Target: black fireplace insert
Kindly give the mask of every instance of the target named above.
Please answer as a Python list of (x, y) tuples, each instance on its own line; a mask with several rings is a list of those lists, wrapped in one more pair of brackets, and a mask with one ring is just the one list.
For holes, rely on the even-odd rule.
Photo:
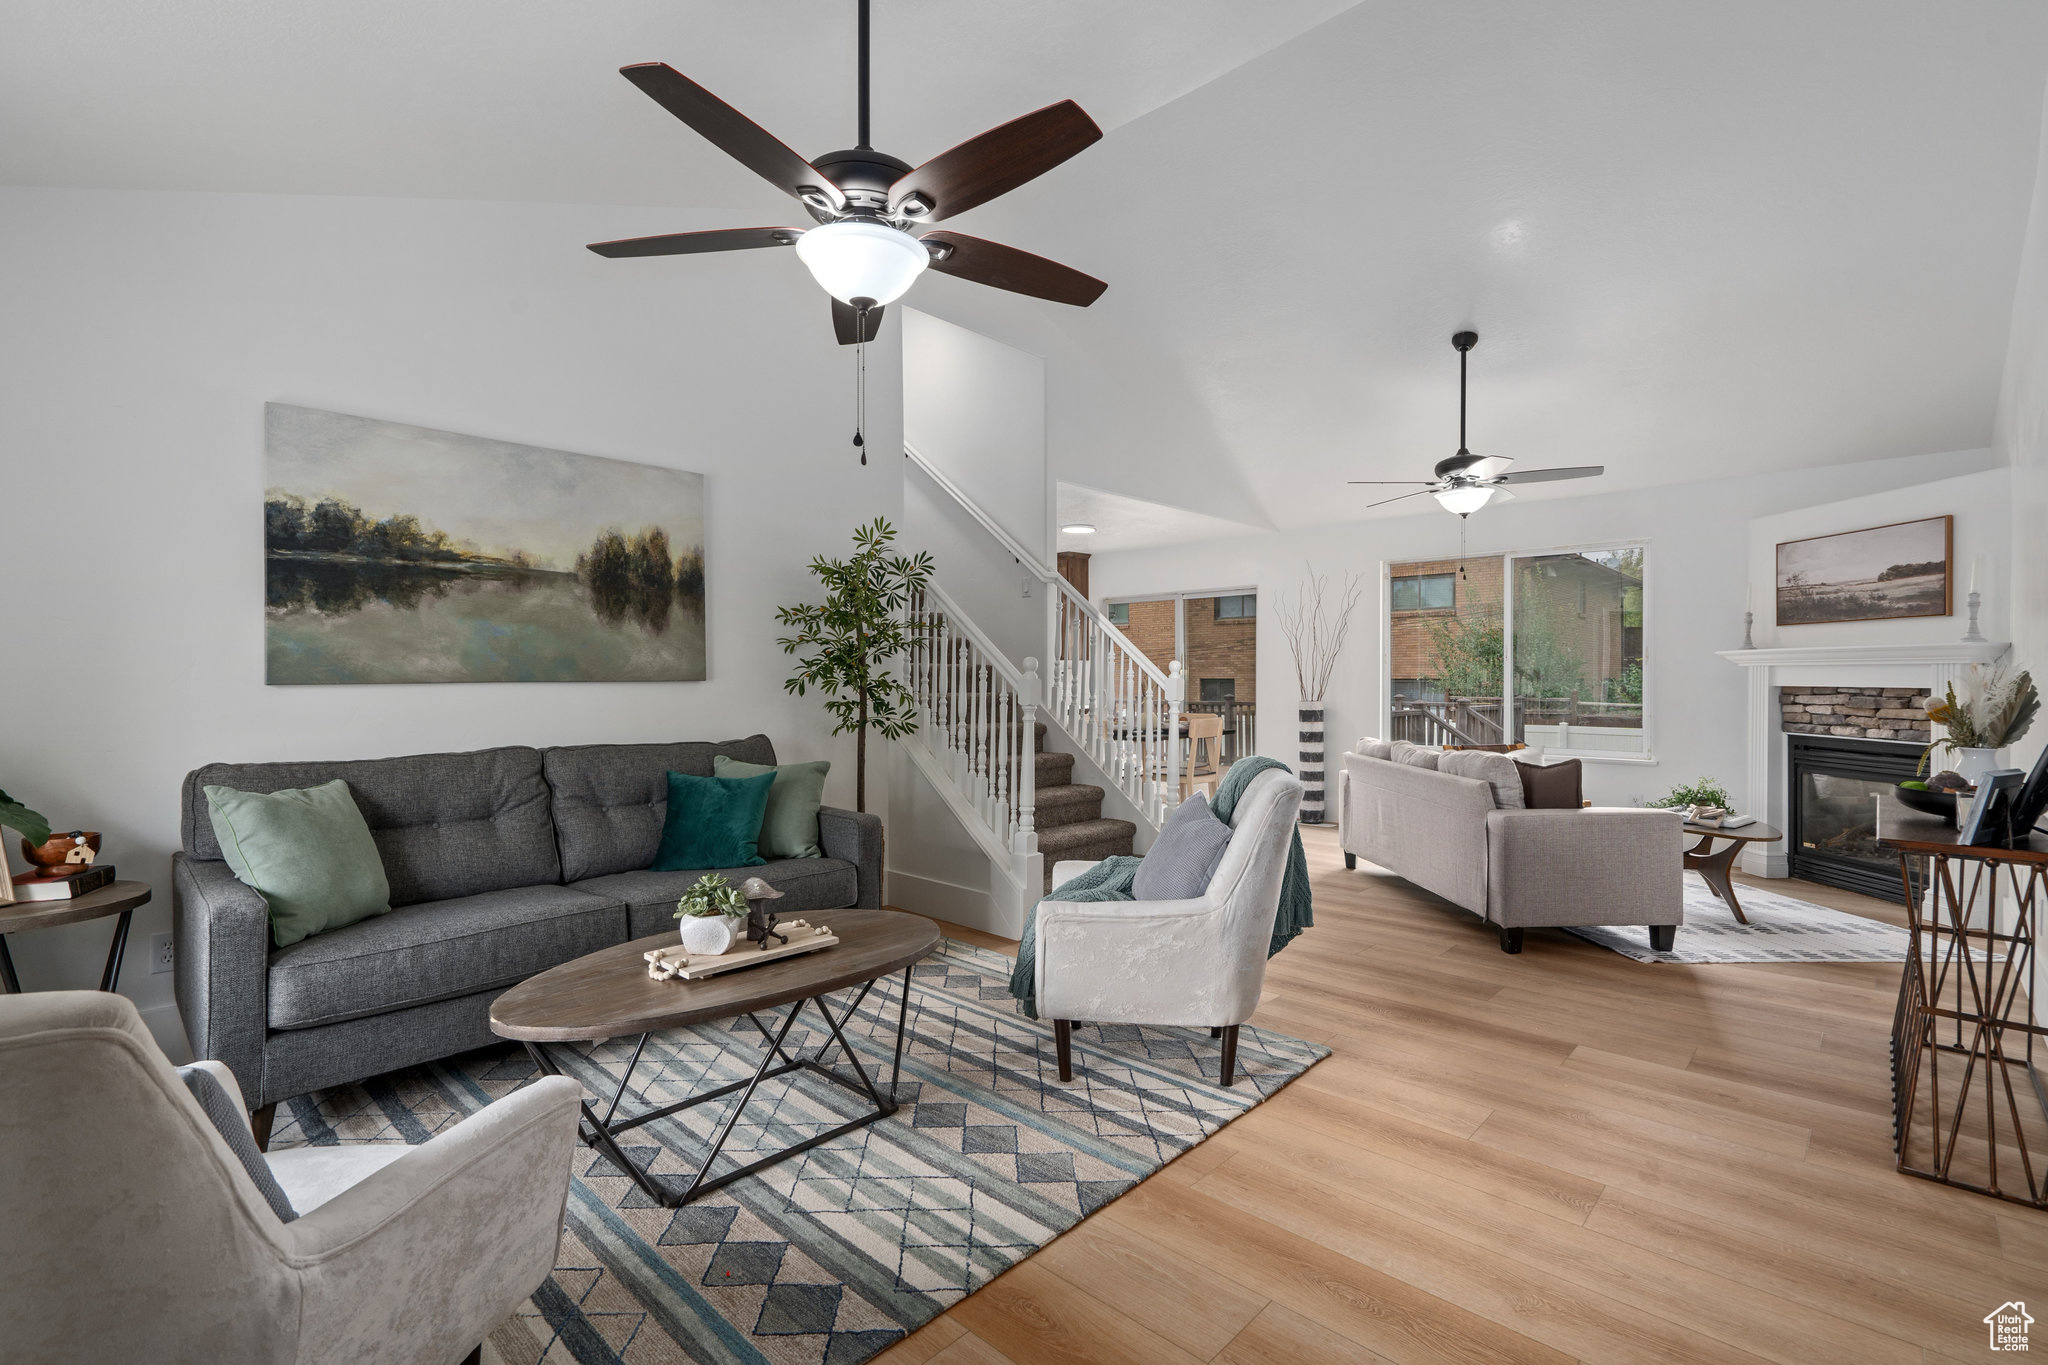
[(1904, 904), (1898, 856), (1877, 844), (1876, 798), (1899, 781), (1914, 777), (1922, 747), (1916, 743), (1790, 734), (1787, 844), (1791, 876), (1838, 887)]

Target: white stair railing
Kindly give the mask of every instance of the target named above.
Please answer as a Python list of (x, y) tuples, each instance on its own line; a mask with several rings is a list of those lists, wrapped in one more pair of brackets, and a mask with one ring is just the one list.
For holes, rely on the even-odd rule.
[(1043, 886), (1043, 866), (1035, 829), (1035, 734), (1041, 698), (1038, 660), (1026, 658), (1021, 669), (1006, 658), (941, 588), (930, 584), (907, 608), (913, 643), (904, 671), (919, 710), (918, 742), (943, 778), (942, 792), (1012, 884), (1011, 890), (1023, 906), (1035, 901)]
[(1155, 828), (1160, 827), (1180, 799), (1181, 760), (1180, 723), (1186, 686), (1177, 660), (1163, 674), (1127, 636), (1062, 577), (1049, 580), (1058, 588), (1053, 607), (1049, 713)]

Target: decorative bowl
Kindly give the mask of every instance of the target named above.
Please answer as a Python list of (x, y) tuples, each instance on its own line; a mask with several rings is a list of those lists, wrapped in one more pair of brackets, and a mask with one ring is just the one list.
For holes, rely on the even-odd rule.
[(35, 868), (44, 872), (70, 864), (89, 864), (96, 858), (101, 847), (101, 833), (92, 831), (72, 831), (63, 833), (53, 833), (50, 838), (40, 845), (34, 845), (24, 838), (21, 843), (24, 855)]
[(1953, 826), (1956, 818), (1956, 795), (1951, 792), (1910, 788), (1902, 785), (1895, 787), (1895, 794), (1901, 803), (1911, 809), (1924, 813), (1943, 817), (1946, 823)]

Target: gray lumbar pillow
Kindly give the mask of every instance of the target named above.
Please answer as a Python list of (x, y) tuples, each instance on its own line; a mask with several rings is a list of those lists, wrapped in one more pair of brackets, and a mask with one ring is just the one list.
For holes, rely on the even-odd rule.
[(1353, 751), (1362, 756), (1386, 760), (1392, 757), (1393, 743), (1369, 737), (1360, 737)]
[(1179, 806), (1139, 865), (1131, 889), (1136, 900), (1182, 900), (1198, 898), (1204, 893), (1228, 845), (1233, 830), (1214, 815), (1203, 792), (1197, 792)]
[(1438, 771), (1454, 776), (1484, 781), (1491, 785), (1495, 809), (1524, 809), (1525, 801), (1520, 774), (1513, 759), (1503, 753), (1463, 750), (1448, 750), (1441, 754), (1437, 763)]
[(1389, 756), (1392, 761), (1430, 770), (1436, 770), (1442, 750), (1432, 747), (1419, 746), (1406, 741), (1394, 741)]
[(213, 1126), (227, 1144), (276, 1215), (284, 1222), (294, 1221), (298, 1215), (257, 1146), (245, 1115), (240, 1114), (218, 1082), (202, 1067), (191, 1065), (175, 1069)]

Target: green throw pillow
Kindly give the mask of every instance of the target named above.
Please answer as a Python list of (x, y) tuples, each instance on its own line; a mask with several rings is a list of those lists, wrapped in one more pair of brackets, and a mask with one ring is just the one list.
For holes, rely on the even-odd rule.
[(774, 772), (746, 778), (700, 777), (667, 772), (668, 798), (662, 838), (651, 870), (672, 871), (752, 866), (764, 863), (757, 848)]
[(344, 780), (339, 779), (317, 786), (265, 794), (245, 792), (222, 786), (205, 786), (212, 825), (224, 856), (237, 878), (260, 893), (268, 905), (273, 939), (279, 947), (389, 911), (389, 883), (372, 835)]
[(818, 814), (822, 804), (824, 783), (830, 767), (830, 761), (817, 761), (768, 767), (735, 760), (721, 754), (713, 758), (714, 773), (719, 777), (746, 778), (772, 773), (774, 777), (759, 840), (759, 852), (766, 858), (822, 858)]

